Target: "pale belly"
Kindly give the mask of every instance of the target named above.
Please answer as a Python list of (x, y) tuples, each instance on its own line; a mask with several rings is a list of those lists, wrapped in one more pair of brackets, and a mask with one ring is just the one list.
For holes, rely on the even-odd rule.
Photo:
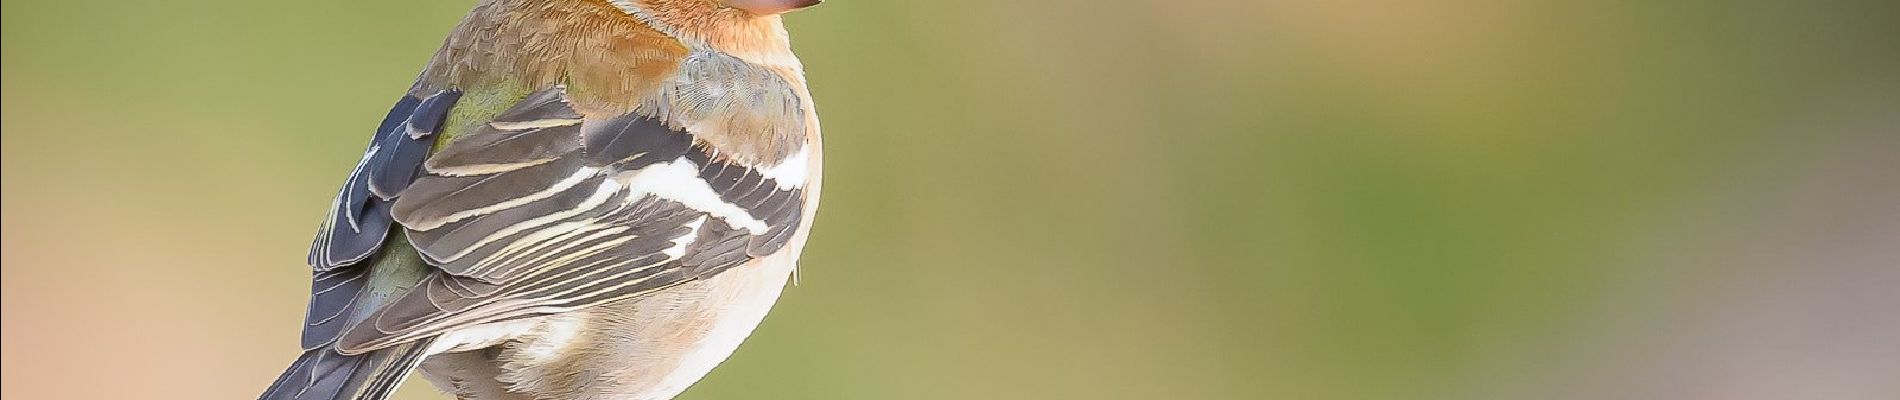
[(433, 355), (421, 367), (425, 376), (439, 387), (469, 400), (564, 399), (666, 400), (680, 394), (732, 354), (761, 321), (778, 298), (794, 268), (798, 251), (786, 251), (733, 268), (713, 277), (631, 299), (597, 306), (580, 312), (475, 326), (441, 336), (430, 351)]

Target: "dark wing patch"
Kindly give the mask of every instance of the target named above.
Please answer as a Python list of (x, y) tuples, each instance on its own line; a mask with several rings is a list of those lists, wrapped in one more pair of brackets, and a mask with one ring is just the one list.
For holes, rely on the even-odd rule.
[(804, 194), (799, 190), (780, 190), (777, 184), (756, 170), (714, 160), (706, 152), (691, 152), (684, 157), (701, 166), (698, 176), (725, 200), (746, 210), (752, 215), (759, 217), (768, 228), (765, 232), (745, 238), (747, 255), (760, 256), (774, 253), (786, 244), (802, 216)]
[(384, 135), (367, 165), (373, 167), (366, 170), (369, 191), (382, 200), (390, 200), (415, 180), (424, 160), (428, 155), (435, 142), (434, 133), (438, 130), (449, 108), (459, 97), (459, 92), (444, 92), (423, 100), (405, 123)]
[(804, 195), (799, 187), (784, 188), (753, 168), (718, 159), (696, 144), (693, 135), (635, 113), (607, 119), (583, 119), (567, 105), (565, 91), (557, 88), (534, 93), (487, 124), (444, 146), (426, 161), (423, 174), (396, 197), (391, 213), (425, 261), (441, 270), (343, 334), (339, 348), (347, 352), (367, 351), (438, 334), (460, 327), (570, 310), (634, 296), (713, 275), (757, 257), (772, 254), (783, 247), (801, 221)]
[(349, 314), (359, 297), (359, 293), (368, 285), (370, 268), (339, 268), (326, 271), (315, 271), (312, 280), (312, 292), (306, 315), (306, 323), (302, 336), (302, 347), (306, 350), (315, 349), (332, 343), (350, 323)]
[(434, 135), (448, 109), (460, 97), (457, 91), (440, 91), (423, 99), (407, 95), (397, 103), (383, 121), (362, 160), (351, 173), (334, 201), (329, 215), (321, 226), (309, 254), (308, 263), (318, 270), (323, 271), (354, 264), (367, 258), (379, 249), (388, 232), (391, 221), (388, 210), (393, 194), (413, 181), (424, 157), (435, 140)]
[(564, 139), (572, 134), (573, 126), (580, 122), (581, 117), (568, 108), (559, 91), (543, 91), (532, 94), (513, 107), (498, 115), (492, 123), (473, 134), (457, 140), (455, 145), (442, 148), (424, 164), (428, 172), (445, 176), (488, 174), (522, 168), (547, 162), (573, 151), (580, 143)]
[(314, 269), (311, 300), (307, 312), (302, 344), (305, 349), (312, 349), (332, 343), (351, 321), (349, 314), (368, 280), (369, 270), (356, 265), (381, 249), (394, 220), (390, 216), (393, 195), (412, 182), (435, 139), (434, 135), (451, 105), (459, 98), (459, 91), (441, 91), (425, 97), (405, 96), (393, 106), (372, 138), (365, 155), (339, 190), (309, 252), (308, 262)]
[(613, 166), (616, 170), (633, 171), (657, 162), (668, 161), (687, 154), (692, 150), (693, 140), (691, 135), (676, 132), (654, 119), (629, 115), (597, 123), (582, 125), (580, 135), (583, 146), (579, 156), (590, 166)]

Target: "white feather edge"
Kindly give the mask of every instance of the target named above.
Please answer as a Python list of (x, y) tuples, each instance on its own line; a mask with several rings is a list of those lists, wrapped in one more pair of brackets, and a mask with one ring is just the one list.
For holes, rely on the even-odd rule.
[(763, 176), (773, 180), (779, 190), (788, 190), (800, 188), (804, 186), (809, 175), (809, 166), (812, 149), (810, 143), (806, 143), (799, 151), (773, 165), (756, 169)]
[(737, 205), (724, 201), (710, 185), (698, 176), (699, 167), (683, 156), (672, 161), (656, 163), (635, 171), (623, 172), (612, 178), (631, 191), (629, 198), (638, 198), (648, 195), (680, 203), (687, 207), (707, 213), (734, 227), (745, 229), (753, 235), (764, 235), (770, 227), (765, 222), (753, 216)]

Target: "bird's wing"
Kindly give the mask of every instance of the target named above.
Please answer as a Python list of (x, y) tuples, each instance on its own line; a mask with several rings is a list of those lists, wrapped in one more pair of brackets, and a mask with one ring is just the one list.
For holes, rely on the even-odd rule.
[[(739, 164), (696, 142), (694, 134), (637, 112), (608, 118), (585, 118), (574, 110), (563, 87), (535, 92), (485, 125), (442, 145), (432, 156), (423, 145), (420, 156), (409, 153), (409, 142), (430, 140), (422, 131), (383, 138), (363, 165), (384, 170), (353, 177), (326, 232), (341, 232), (344, 225), (367, 230), (394, 221), (406, 229), (407, 241), (437, 271), (342, 334), (338, 347), (347, 352), (360, 352), (436, 335), (459, 327), (571, 310), (629, 297), (702, 278), (783, 248), (800, 225), (804, 207), (803, 176), (782, 176), (784, 169)], [(341, 270), (331, 262), (359, 260), (381, 240), (347, 235), (320, 239), (311, 259), (321, 273)], [(411, 115), (426, 115), (436, 98), (454, 99), (453, 91), (420, 99)], [(793, 156), (771, 167), (804, 161)], [(417, 170), (406, 164), (424, 158)]]
[(362, 160), (356, 165), (339, 191), (320, 227), (308, 256), (308, 262), (314, 269), (312, 293), (302, 336), (302, 347), (307, 350), (332, 344), (353, 321), (363, 294), (370, 285), (372, 270), (364, 261), (381, 251), (391, 230), (393, 219), (389, 212), (399, 188), (414, 180), (424, 160), (437, 139), (436, 134), (448, 112), (461, 95), (455, 91), (439, 91), (434, 93), (406, 95), (394, 105), (371, 140)]

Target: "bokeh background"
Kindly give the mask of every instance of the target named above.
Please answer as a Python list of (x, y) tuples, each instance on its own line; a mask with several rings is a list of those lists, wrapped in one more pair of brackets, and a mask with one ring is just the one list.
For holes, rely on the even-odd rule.
[[(1892, 1), (1342, 1), (838, 0), (788, 18), (820, 104), (828, 143), (827, 194), (798, 285), (739, 353), (682, 398), (694, 399), (1900, 399), (1900, 9)], [(241, 399), (256, 395), (294, 356), (308, 276), (301, 264), (308, 237), (376, 122), (471, 3), (467, 0), (175, 1), (6, 0), (4, 47), (4, 397), (10, 399)], [(405, 400), (444, 398), (417, 379), (398, 395)]]

